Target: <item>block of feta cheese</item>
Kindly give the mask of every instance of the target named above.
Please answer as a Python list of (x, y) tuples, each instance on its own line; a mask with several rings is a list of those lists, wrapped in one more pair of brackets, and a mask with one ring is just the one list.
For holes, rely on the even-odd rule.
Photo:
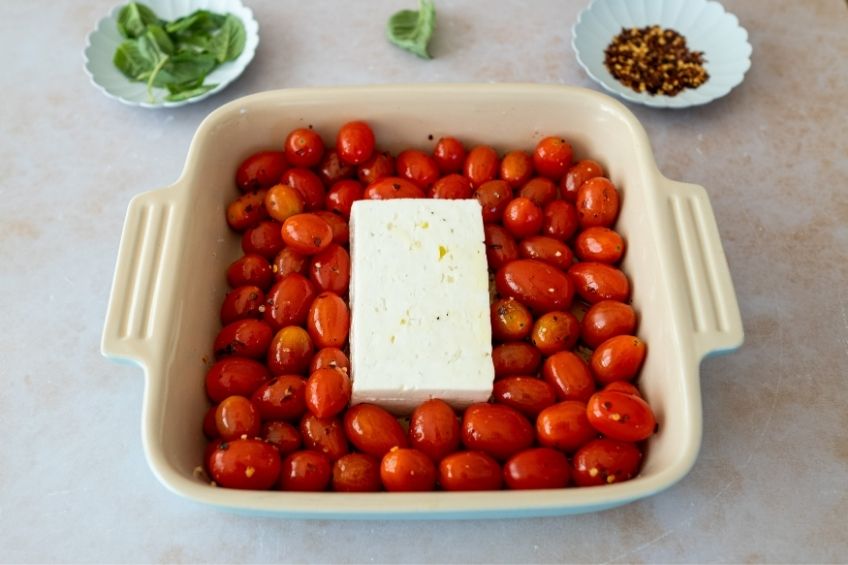
[(407, 414), (425, 400), (439, 397), (458, 409), (490, 398), (494, 378), (489, 307), (489, 287), (481, 207), (475, 200), (395, 199), (354, 202), (350, 218), (352, 273), (350, 292), (352, 316), (350, 339), (352, 379), (352, 404), (367, 402), (377, 404), (396, 414)]

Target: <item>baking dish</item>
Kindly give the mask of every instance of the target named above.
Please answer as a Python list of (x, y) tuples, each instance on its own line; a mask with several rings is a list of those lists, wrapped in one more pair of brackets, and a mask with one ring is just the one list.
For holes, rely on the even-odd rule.
[[(207, 116), (195, 134), (182, 175), (172, 186), (138, 195), (130, 203), (121, 241), (102, 341), (103, 355), (140, 364), (146, 377), (142, 423), (143, 446), (153, 473), (171, 491), (192, 500), (234, 510), (288, 517), (335, 518), (460, 518), (552, 515), (595, 511), (623, 504), (663, 490), (684, 476), (693, 465), (700, 446), (702, 421), (698, 363), (706, 356), (740, 347), (743, 336), (739, 311), (709, 200), (703, 187), (668, 180), (657, 171), (644, 128), (624, 106), (606, 95), (578, 88), (534, 85), (400, 85), (396, 86), (278, 90), (257, 94), (231, 102)], [(194, 473), (206, 444), (199, 425), (208, 406), (202, 378), (211, 361), (211, 344), (220, 326), (217, 313), (227, 289), (223, 271), (240, 255), (239, 239), (224, 222), (224, 206), (237, 195), (232, 178), (239, 163), (254, 151), (280, 146), (285, 134), (294, 127), (312, 126), (326, 139), (332, 139), (339, 125), (354, 118), (369, 121), (384, 148), (431, 147), (433, 138), (451, 134), (470, 144), (489, 143), (499, 150), (533, 147), (541, 136), (554, 133), (569, 138), (577, 156), (598, 159), (622, 193), (622, 209), (618, 227), (629, 243), (623, 267), (632, 280), (633, 304), (640, 315), (639, 334), (650, 348), (640, 383), (660, 422), (658, 433), (650, 439), (641, 475), (631, 481), (607, 486), (577, 489), (459, 493), (307, 493), (238, 491), (212, 487)]]

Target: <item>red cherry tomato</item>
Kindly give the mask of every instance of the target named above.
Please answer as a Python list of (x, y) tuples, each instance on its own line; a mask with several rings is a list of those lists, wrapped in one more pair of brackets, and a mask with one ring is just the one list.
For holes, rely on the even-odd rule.
[(513, 456), (504, 466), (504, 476), (508, 489), (539, 489), (562, 488), (568, 486), (570, 475), (570, 464), (564, 454), (554, 449), (542, 447), (525, 450)]
[(551, 136), (540, 140), (535, 149), (533, 155), (533, 161), (537, 172), (541, 175), (550, 178), (554, 180), (558, 180), (565, 175), (572, 162), (573, 151), (571, 146), (565, 139), (555, 136)]
[(557, 310), (562, 311), (567, 310), (571, 303), (573, 295), (573, 285), (566, 275), (557, 269), (541, 261), (530, 259), (511, 261), (498, 270), (495, 279), (497, 291), (501, 297), (513, 297), (537, 312), (542, 313)]
[(439, 139), (434, 149), (433, 154), (434, 159), (442, 174), (456, 173), (462, 171), (466, 156), (466, 151), (462, 143), (453, 137), (444, 137)]
[(333, 292), (339, 295), (347, 295), (351, 273), (351, 261), (349, 253), (340, 245), (332, 243), (325, 250), (313, 256), (309, 266), (309, 277), (320, 290)]
[(435, 199), (468, 199), (473, 196), (474, 191), (468, 178), (458, 174), (451, 174), (440, 178), (433, 185), (430, 196)]
[(611, 439), (634, 442), (646, 439), (654, 433), (656, 422), (653, 412), (648, 404), (639, 397), (617, 391), (602, 391), (595, 394), (590, 398), (586, 408), (588, 420), (594, 428)]
[(329, 484), (331, 475), (331, 467), (330, 462), (326, 455), (315, 451), (297, 451), (286, 456), (281, 465), (280, 482), (280, 489), (286, 491), (320, 492), (326, 490)]
[(336, 140), (336, 149), (341, 160), (345, 163), (352, 165), (358, 165), (365, 162), (370, 158), (374, 151), (375, 145), (375, 137), (373, 131), (367, 123), (360, 121), (353, 121), (345, 124), (339, 129)]
[(329, 246), (333, 238), (333, 231), (330, 225), (318, 215), (310, 213), (304, 213), (289, 217), (282, 225), (282, 240), (295, 251), (304, 255), (313, 255), (322, 251)]
[(626, 275), (620, 269), (601, 263), (581, 262), (573, 265), (568, 271), (568, 277), (572, 282), (577, 293), (586, 301), (592, 304), (605, 300), (613, 300), (621, 302), (627, 301), (630, 296), (630, 286)]
[(269, 260), (273, 259), (282, 249), (284, 244), (281, 235), (281, 225), (275, 221), (262, 221), (257, 225), (245, 231), (241, 242), (242, 248), (245, 254), (257, 254), (262, 256)]
[(307, 329), (315, 345), (320, 348), (329, 347), (340, 347), (347, 341), (350, 324), (350, 312), (345, 302), (337, 294), (330, 292), (324, 292), (314, 299), (310, 308), (307, 320)]
[(309, 411), (317, 417), (322, 419), (331, 418), (342, 412), (350, 401), (351, 389), (351, 382), (347, 374), (337, 369), (325, 368), (312, 372), (306, 382), (305, 393), (305, 403)]
[(287, 247), (286, 247), (278, 253), (273, 262), (272, 268), (274, 279), (277, 281), (281, 280), (290, 274), (295, 273), (302, 274), (306, 273), (307, 261), (307, 257)]
[(534, 377), (524, 376), (513, 376), (500, 379), (494, 383), (492, 395), (495, 402), (509, 406), (519, 411), (528, 417), (534, 419), (544, 409), (556, 403), (556, 397), (553, 387), (543, 380)]
[(301, 419), (299, 430), (303, 439), (304, 447), (310, 450), (321, 452), (333, 462), (350, 451), (341, 421), (338, 417), (320, 419), (312, 413), (308, 413)]
[(595, 348), (605, 341), (618, 335), (633, 334), (635, 330), (637, 321), (634, 309), (630, 306), (621, 302), (612, 300), (603, 300), (592, 305), (585, 314), (581, 323), (582, 327), (581, 338), (590, 348)]
[(350, 362), (346, 354), (338, 348), (328, 347), (318, 351), (312, 359), (310, 366), (310, 373), (322, 368), (332, 368), (341, 370), (349, 375), (350, 369)]
[(263, 291), (269, 288), (273, 279), (273, 273), (270, 264), (264, 257), (257, 255), (245, 255), (234, 262), (228, 267), (226, 275), (227, 281), (230, 287), (234, 288), (247, 285), (254, 285), (262, 289)]
[(387, 152), (384, 153), (376, 153), (369, 159), (358, 166), (357, 171), (357, 176), (359, 180), (363, 185), (367, 186), (383, 178), (395, 175), (394, 161), (393, 157)]
[(542, 209), (554, 200), (557, 196), (557, 185), (550, 179), (543, 177), (536, 177), (525, 183), (519, 191), (518, 196), (526, 198), (530, 200), (537, 206)]
[(580, 260), (615, 264), (620, 260), (624, 252), (624, 241), (620, 234), (608, 228), (602, 227), (590, 227), (579, 233), (575, 241), (575, 251)]
[(570, 248), (566, 244), (559, 240), (548, 236), (531, 236), (522, 240), (519, 246), (519, 253), (521, 257), (532, 259), (537, 259), (565, 271), (570, 267), (573, 261), (573, 254)]
[(499, 169), (499, 161), (497, 153), (490, 146), (476, 146), (467, 154), (463, 168), (465, 176), (469, 178), (474, 188), (481, 186), (485, 182), (495, 179)]
[(501, 180), (493, 180), (484, 183), (478, 187), (474, 193), (475, 197), (481, 205), (483, 212), (483, 219), (484, 223), (500, 222), (503, 216), (504, 211), (511, 200), (513, 195), (512, 190), (506, 182)]
[(534, 171), (532, 159), (526, 151), (512, 151), (506, 154), (500, 164), (500, 178), (507, 183), (510, 188), (517, 188), (523, 186), (531, 177)]
[(258, 320), (248, 318), (235, 321), (223, 327), (218, 334), (213, 345), (213, 350), (216, 357), (223, 357), (232, 355), (241, 357), (258, 358), (263, 357), (266, 353), (273, 334), (273, 330), (270, 325)]
[(328, 211), (335, 212), (348, 219), (354, 202), (363, 199), (364, 189), (360, 183), (354, 180), (346, 179), (335, 183), (327, 194), (325, 205)]
[(299, 375), (281, 375), (260, 386), (253, 394), (252, 400), (263, 420), (284, 420), (292, 422), (299, 420), (306, 411), (305, 396), (306, 381)]
[(281, 469), (281, 462), (278, 450), (271, 444), (259, 439), (249, 438), (217, 443), (209, 455), (208, 466), (212, 478), (218, 486), (228, 488), (262, 490), (269, 489), (277, 482)]
[(265, 196), (264, 205), (270, 217), (279, 222), (283, 222), (290, 216), (303, 212), (305, 207), (303, 198), (299, 192), (290, 186), (282, 184), (278, 184), (268, 189)]
[(619, 212), (619, 195), (617, 189), (610, 180), (604, 177), (595, 177), (585, 182), (580, 188), (577, 195), (576, 206), (581, 226), (585, 228), (595, 226), (608, 227), (614, 224)]
[(228, 205), (226, 212), (226, 218), (229, 226), (234, 230), (240, 232), (256, 225), (269, 216), (264, 204), (266, 190), (258, 190), (260, 191), (247, 193), (242, 195)]
[(462, 451), (451, 454), (441, 460), (439, 467), (439, 483), (445, 491), (468, 491), (499, 490), (502, 485), (502, 475), (500, 465), (492, 457), (481, 451)]
[(620, 335), (609, 339), (598, 346), (592, 354), (590, 366), (595, 377), (601, 384), (607, 384), (611, 382), (632, 380), (638, 374), (646, 355), (646, 344), (636, 336), (628, 335)]
[(536, 320), (531, 335), (531, 342), (544, 356), (552, 355), (560, 351), (572, 349), (579, 338), (580, 324), (572, 313), (552, 311), (543, 315)]
[(404, 448), (408, 446), (406, 433), (394, 416), (384, 409), (376, 405), (370, 404), (358, 404), (348, 409), (344, 417), (344, 426), (346, 434), (351, 443), (360, 451), (373, 456), (381, 458), (393, 448)]
[(577, 355), (570, 351), (561, 351), (547, 358), (542, 369), (542, 374), (544, 378), (554, 389), (558, 398), (562, 400), (574, 400), (586, 402), (595, 391), (595, 384), (587, 364)]
[(382, 486), (380, 478), (380, 462), (372, 456), (360, 453), (351, 453), (341, 457), (335, 461), (332, 471), (332, 490), (339, 492), (375, 492), (380, 491)]
[(252, 155), (240, 164), (237, 170), (235, 179), (237, 187), (243, 192), (250, 192), (269, 187), (277, 183), (287, 166), (284, 153), (277, 151), (263, 151)]
[(583, 402), (575, 401), (564, 401), (544, 409), (538, 416), (536, 422), (536, 432), (539, 442), (544, 446), (553, 448), (570, 453), (589, 442), (597, 436), (597, 431), (590, 423), (586, 413), (586, 406)]
[(507, 342), (494, 347), (492, 353), (492, 361), (494, 366), (495, 378), (498, 379), (505, 376), (535, 374), (541, 362), (541, 354), (539, 350), (531, 344), (524, 342)]
[(529, 310), (522, 304), (513, 298), (501, 298), (491, 303), (491, 322), (493, 339), (500, 341), (519, 341), (528, 336), (533, 326), (533, 319)]
[(573, 203), (577, 201), (577, 193), (580, 187), (583, 183), (591, 178), (603, 176), (604, 172), (602, 167), (596, 162), (591, 160), (582, 160), (570, 167), (562, 181), (560, 189), (563, 199)]
[(202, 427), (204, 435), (211, 440), (219, 438), (220, 435), (217, 428), (216, 418), (215, 417), (217, 409), (217, 405), (209, 408), (205, 413)]
[(508, 230), (517, 238), (524, 238), (538, 233), (542, 226), (543, 220), (542, 210), (528, 198), (518, 197), (509, 202), (504, 210), (503, 219), (503, 225)]
[(354, 174), (355, 170), (353, 166), (343, 162), (335, 148), (327, 151), (318, 167), (318, 174), (323, 183), (329, 187), (345, 179), (351, 178)]
[(243, 286), (234, 289), (228, 293), (223, 302), (220, 313), (221, 322), (225, 325), (244, 318), (262, 318), (262, 311), (264, 310), (265, 298), (264, 292), (257, 286)]
[(218, 406), (215, 415), (216, 425), (219, 435), (223, 440), (228, 441), (245, 436), (252, 437), (259, 434), (261, 423), (259, 412), (256, 407), (249, 399), (242, 396), (230, 396), (222, 401)]
[(302, 197), (304, 204), (304, 210), (307, 211), (318, 209), (323, 205), (325, 197), (324, 190), (324, 186), (320, 178), (311, 170), (304, 168), (293, 168), (287, 170), (281, 178), (281, 184), (290, 186), (296, 190)]
[(425, 189), (433, 185), (439, 178), (439, 170), (437, 165), (433, 158), (418, 150), (407, 150), (398, 154), (395, 161), (395, 166), (398, 176), (413, 182), (421, 188)]
[(499, 225), (491, 224), (486, 224), (484, 228), (486, 252), (488, 265), (491, 270), (497, 270), (518, 258), (518, 247), (512, 235), (505, 229)]
[(534, 439), (533, 429), (529, 421), (518, 411), (508, 406), (498, 404), (478, 403), (467, 408), (463, 416), (461, 431), (462, 442), (468, 450), (482, 451), (499, 460), (505, 460), (518, 452), (530, 447)]
[(542, 233), (553, 238), (563, 241), (570, 239), (579, 226), (579, 220), (576, 208), (573, 204), (560, 200), (554, 200), (545, 206), (543, 213)]
[(324, 152), (324, 144), (321, 138), (316, 132), (311, 129), (305, 128), (298, 128), (289, 133), (284, 143), (284, 148), (286, 159), (288, 162), (297, 167), (310, 168), (320, 163)]
[(274, 336), (268, 349), (267, 364), (274, 375), (291, 374), (303, 374), (307, 369), (314, 352), (314, 347), (307, 331), (297, 326), (287, 326), (278, 331)]
[(435, 487), (436, 477), (436, 470), (432, 461), (423, 453), (415, 449), (407, 448), (399, 448), (390, 451), (384, 455), (380, 467), (380, 474), (382, 482), (387, 491), (398, 492), (430, 491)]
[(460, 442), (460, 430), (459, 421), (456, 414), (451, 406), (441, 399), (430, 399), (418, 406), (413, 412), (410, 418), (409, 433), (409, 442), (410, 446), (422, 452), (435, 462), (439, 461), (447, 455), (457, 450)]
[(384, 177), (374, 182), (367, 187), (364, 192), (363, 198), (381, 200), (399, 198), (424, 198), (425, 194), (419, 186), (409, 180), (399, 177)]
[(217, 362), (207, 371), (205, 381), (207, 394), (212, 401), (217, 403), (232, 395), (249, 396), (265, 382), (270, 378), (270, 374), (266, 366), (254, 360), (240, 357), (226, 357)]
[(336, 244), (345, 246), (349, 244), (349, 226), (346, 220), (338, 214), (324, 210), (318, 210), (313, 213), (329, 224), (333, 232), (332, 242)]
[(618, 392), (642, 398), (641, 394), (637, 387), (631, 383), (626, 381), (615, 381), (606, 385), (603, 389), (603, 391), (611, 391)]
[(309, 307), (317, 293), (315, 285), (299, 273), (291, 273), (273, 285), (266, 297), (266, 308), (264, 314), (264, 321), (277, 329), (291, 325), (301, 325), (306, 323)]
[(641, 462), (642, 454), (634, 444), (604, 438), (594, 440), (588, 443), (575, 453), (573, 476), (578, 486), (592, 486), (608, 484), (629, 480), (638, 473)]
[(263, 425), (261, 435), (264, 440), (276, 446), (281, 456), (284, 457), (291, 453), (300, 449), (302, 442), (300, 434), (296, 428), (287, 422), (274, 420), (267, 422)]

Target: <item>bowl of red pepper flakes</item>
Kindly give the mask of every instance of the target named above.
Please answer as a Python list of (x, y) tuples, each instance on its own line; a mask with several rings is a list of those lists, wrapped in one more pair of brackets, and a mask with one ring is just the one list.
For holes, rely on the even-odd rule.
[(608, 91), (626, 100), (654, 107), (681, 108), (704, 104), (726, 95), (741, 83), (750, 66), (751, 48), (746, 31), (735, 16), (729, 13), (717, 2), (710, 0), (593, 0), (580, 14), (573, 28), (572, 44), (579, 63), (591, 78)]

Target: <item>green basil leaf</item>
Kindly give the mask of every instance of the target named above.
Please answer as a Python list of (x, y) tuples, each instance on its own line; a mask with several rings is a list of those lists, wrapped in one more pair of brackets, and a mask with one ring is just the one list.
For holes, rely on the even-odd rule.
[(216, 84), (210, 84), (206, 85), (202, 85), (192, 89), (185, 90), (175, 93), (170, 94), (165, 97), (165, 100), (175, 102), (189, 99), (200, 95), (213, 89), (219, 85)]
[(144, 35), (147, 41), (156, 46), (159, 53), (171, 55), (175, 49), (174, 44), (163, 28), (159, 25), (155, 24), (150, 24), (147, 28)]
[(118, 69), (127, 77), (134, 80), (142, 80), (143, 75), (152, 71), (156, 63), (140, 49), (138, 42), (135, 40), (126, 40), (120, 44), (116, 50), (113, 58), (113, 62)]
[(119, 13), (117, 21), (117, 26), (120, 33), (127, 38), (137, 38), (143, 34), (148, 25), (160, 23), (159, 19), (153, 11), (146, 5), (136, 2), (131, 2), (123, 7)]
[(387, 36), (390, 42), (423, 58), (431, 59), (427, 47), (435, 27), (436, 12), (433, 0), (419, 0), (419, 11), (405, 10), (395, 13), (388, 21), (386, 29)]
[(243, 25), (240, 19), (230, 14), (228, 14), (221, 28), (217, 34), (213, 36), (209, 44), (209, 50), (216, 58), (219, 63), (235, 60), (243, 51), (246, 41), (246, 33)]
[(217, 64), (215, 57), (210, 54), (199, 54), (177, 53), (168, 60), (153, 81), (153, 85), (159, 87), (165, 87), (169, 84), (179, 84), (194, 81), (201, 80), (214, 69)]
[(193, 89), (198, 87), (202, 85), (206, 77), (201, 77), (197, 79), (180, 83), (168, 83), (166, 86), (170, 94), (176, 94), (184, 91)]
[(217, 30), (223, 25), (226, 18), (225, 15), (213, 13), (207, 10), (198, 10), (189, 15), (178, 19), (167, 24), (165, 29), (168, 33), (177, 35), (203, 33), (208, 34)]

